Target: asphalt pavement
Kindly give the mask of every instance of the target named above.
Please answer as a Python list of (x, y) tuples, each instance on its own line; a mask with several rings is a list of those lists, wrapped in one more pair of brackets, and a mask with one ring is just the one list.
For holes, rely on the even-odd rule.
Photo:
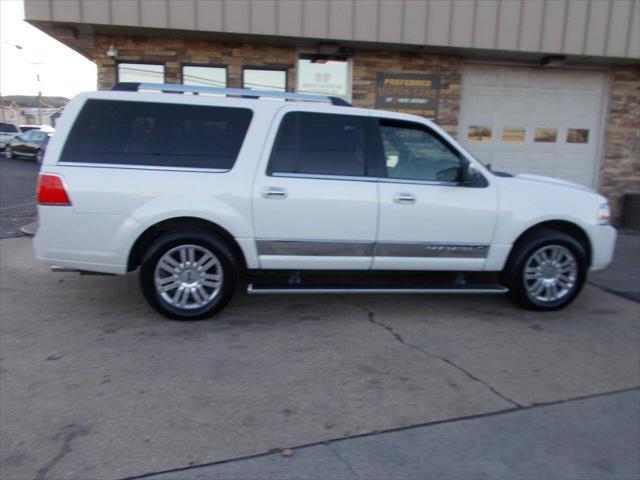
[(34, 222), (37, 218), (37, 211), (35, 198), (37, 177), (40, 166), (32, 159), (23, 159), (19, 158), (7, 159), (1, 156), (0, 161), (0, 239), (20, 236), (20, 226)]
[[(291, 464), (304, 458), (299, 447), (343, 440), (347, 462), (364, 478), (382, 478), (396, 465), (397, 478), (410, 477), (430, 464), (416, 463), (432, 445), (455, 443), (445, 430), (403, 441), (406, 462), (397, 464), (368, 443), (346, 443), (377, 433), (512, 412), (521, 414), (546, 403), (555, 403), (637, 388), (640, 384), (640, 305), (591, 285), (565, 310), (545, 314), (518, 309), (502, 296), (448, 296), (442, 295), (248, 296), (240, 293), (215, 320), (192, 323), (171, 322), (153, 312), (141, 297), (135, 274), (115, 277), (56, 274), (34, 261), (28, 237), (0, 240), (0, 426), (0, 479), (100, 479), (133, 477), (248, 457), (288, 448), (294, 451)], [(475, 436), (474, 448), (449, 466), (452, 476), (446, 475), (446, 462), (433, 464), (434, 471), (452, 479), (467, 463), (472, 471), (485, 455), (497, 465), (484, 478), (501, 471), (539, 479), (547, 474), (543, 466), (555, 449), (564, 472), (594, 473), (596, 468), (585, 464), (589, 448), (602, 466), (602, 478), (612, 478), (635, 469), (633, 453), (640, 445), (633, 428), (638, 402), (627, 399), (613, 407), (622, 417), (585, 411), (574, 417), (567, 408), (552, 418), (558, 429), (546, 436), (547, 425), (522, 415), (522, 425), (507, 427), (488, 451), (487, 434)], [(375, 451), (387, 468), (376, 474), (362, 466)], [(496, 453), (501, 449), (519, 465), (504, 470)], [(340, 478), (344, 469), (327, 465), (324, 477)], [(629, 448), (616, 448), (615, 435), (631, 443)], [(250, 466), (234, 478), (252, 478)], [(571, 438), (576, 448), (557, 449)], [(485, 427), (499, 433), (501, 426)]]

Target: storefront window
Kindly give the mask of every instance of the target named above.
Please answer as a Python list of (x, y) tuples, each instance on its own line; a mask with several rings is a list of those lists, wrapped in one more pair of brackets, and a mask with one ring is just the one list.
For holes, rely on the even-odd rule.
[(300, 93), (307, 93), (341, 97), (350, 100), (349, 68), (349, 63), (346, 58), (322, 56), (318, 55), (302, 55), (298, 61), (296, 90)]
[(243, 70), (243, 88), (258, 90), (276, 91), (285, 92), (287, 85), (287, 73), (286, 69), (266, 69), (251, 67), (245, 67)]
[(141, 63), (118, 63), (118, 82), (164, 83), (164, 65)]
[(182, 84), (225, 88), (227, 85), (227, 71), (225, 67), (197, 66), (193, 65), (186, 65), (182, 67)]

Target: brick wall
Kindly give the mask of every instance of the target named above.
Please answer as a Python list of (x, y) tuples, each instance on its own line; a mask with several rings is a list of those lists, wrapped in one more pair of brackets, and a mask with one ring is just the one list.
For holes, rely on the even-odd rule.
[(607, 127), (605, 133), (605, 158), (602, 165), (601, 178), (601, 192), (607, 196), (611, 203), (615, 220), (620, 219), (621, 200), (624, 193), (640, 193), (640, 67), (619, 67), (612, 70), (611, 74), (609, 111)]

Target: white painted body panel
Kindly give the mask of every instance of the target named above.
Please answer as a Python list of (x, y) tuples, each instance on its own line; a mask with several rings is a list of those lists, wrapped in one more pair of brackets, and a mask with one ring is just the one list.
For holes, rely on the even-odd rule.
[[(351, 270), (382, 269), (407, 270), (501, 270), (516, 239), (527, 229), (543, 221), (562, 220), (575, 224), (587, 233), (592, 247), (592, 268), (603, 268), (610, 261), (615, 241), (615, 229), (597, 224), (597, 210), (605, 198), (588, 190), (539, 178), (503, 178), (492, 175), (463, 148), (430, 121), (411, 115), (318, 104), (296, 104), (258, 100), (154, 93), (97, 92), (79, 95), (68, 104), (48, 147), (41, 171), (62, 176), (72, 207), (39, 206), (40, 226), (34, 240), (36, 257), (47, 264), (108, 273), (125, 274), (133, 245), (146, 230), (161, 221), (181, 217), (191, 217), (210, 221), (227, 231), (237, 241), (249, 268)], [(488, 180), (487, 188), (385, 183), (373, 178), (354, 180), (272, 177), (266, 175), (266, 168), (279, 120), (289, 110), (380, 116), (422, 123), (444, 135)], [(235, 165), (229, 172), (198, 169), (176, 169), (56, 163), (73, 122), (87, 98), (96, 98), (242, 107), (253, 110), (253, 119)], [(486, 258), (429, 258), (349, 256), (258, 255), (256, 239), (355, 242), (485, 244), (490, 246)], [(419, 200), (415, 205), (398, 205), (389, 201), (395, 192), (411, 191)], [(286, 199), (265, 199), (261, 193), (268, 187), (284, 188), (288, 194)]]

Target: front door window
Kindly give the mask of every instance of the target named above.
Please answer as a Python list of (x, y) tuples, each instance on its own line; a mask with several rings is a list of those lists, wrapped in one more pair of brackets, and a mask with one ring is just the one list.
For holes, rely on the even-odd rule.
[(458, 182), (461, 171), (461, 160), (457, 154), (426, 128), (409, 122), (381, 121), (380, 128), (383, 143), (385, 159), (386, 177), (393, 179), (444, 182)]

